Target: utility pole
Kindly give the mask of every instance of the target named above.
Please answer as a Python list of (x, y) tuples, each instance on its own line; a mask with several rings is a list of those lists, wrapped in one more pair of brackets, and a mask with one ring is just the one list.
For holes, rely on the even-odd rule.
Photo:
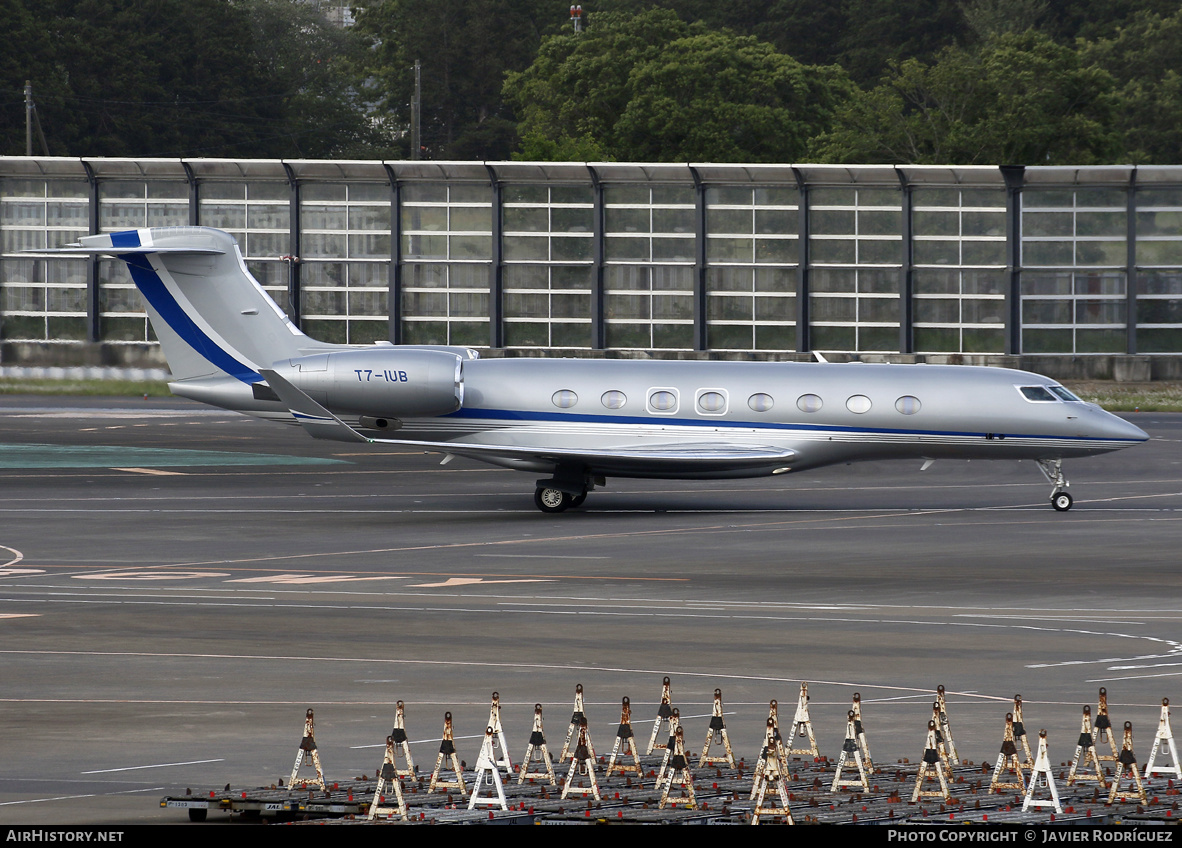
[(24, 89), (26, 116), (26, 156), (33, 156), (33, 127), (35, 122), (38, 135), (44, 155), (50, 156), (48, 147), (32, 95), (32, 87), (31, 80), (26, 80)]
[(32, 157), (32, 118), (33, 114), (32, 87), (30, 80), (26, 80), (24, 91), (25, 97), (26, 121), (26, 148), (25, 155)]
[(583, 11), (581, 5), (572, 5), (570, 8), (570, 16), (575, 34), (582, 31), (582, 19)]
[(411, 130), (411, 160), (417, 160), (421, 159), (421, 61), (416, 59), (414, 65), (414, 74), (415, 78), (414, 93), (412, 101)]

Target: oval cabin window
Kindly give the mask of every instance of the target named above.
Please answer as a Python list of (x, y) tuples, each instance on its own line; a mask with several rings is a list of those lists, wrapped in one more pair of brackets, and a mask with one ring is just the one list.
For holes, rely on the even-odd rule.
[(673, 392), (661, 390), (652, 392), (649, 396), (649, 405), (652, 410), (659, 411), (669, 411), (675, 409), (677, 405), (677, 397)]
[(867, 412), (871, 409), (872, 404), (869, 398), (863, 395), (854, 395), (847, 399), (846, 406), (849, 411), (858, 414), (862, 414)]
[(918, 398), (911, 396), (903, 396), (897, 400), (895, 406), (898, 412), (905, 415), (911, 415), (920, 411), (921, 407), (921, 403)]
[(805, 394), (798, 397), (797, 405), (800, 410), (807, 413), (812, 413), (820, 411), (823, 405), (822, 399), (818, 395), (812, 394)]
[(727, 401), (724, 395), (718, 392), (712, 391), (708, 391), (701, 394), (698, 398), (697, 403), (700, 411), (707, 413), (719, 413), (725, 411), (727, 405)]
[(773, 398), (769, 395), (765, 393), (758, 393), (750, 396), (748, 403), (749, 408), (756, 412), (765, 412), (770, 411), (773, 407)]
[(563, 389), (554, 393), (552, 397), (552, 401), (556, 407), (565, 409), (570, 408), (576, 405), (578, 401), (578, 396), (573, 390)]
[(601, 397), (601, 402), (604, 407), (610, 409), (619, 409), (623, 407), (627, 400), (626, 396), (623, 392), (616, 390), (612, 390), (604, 393)]

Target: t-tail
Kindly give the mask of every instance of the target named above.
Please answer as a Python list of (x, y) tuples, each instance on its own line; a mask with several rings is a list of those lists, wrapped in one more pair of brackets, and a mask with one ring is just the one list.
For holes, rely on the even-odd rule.
[(278, 411), (259, 371), (278, 360), (296, 358), (334, 347), (308, 338), (293, 324), (250, 274), (234, 239), (223, 231), (195, 226), (125, 231), (84, 237), (70, 252), (115, 255), (126, 263), (135, 284), (145, 299), (146, 309), (174, 377), (169, 386), (174, 394), (245, 412), (267, 413)]
[(330, 344), (311, 339), (299, 330), (249, 272), (234, 237), (220, 230), (196, 226), (133, 230), (83, 237), (78, 244), (52, 252), (59, 254), (114, 255), (125, 262), (146, 303), (148, 314), (174, 377), (169, 386), (174, 394), (225, 408), (269, 418), (293, 419), (292, 405), (280, 399), (262, 373), (276, 373), (312, 397), (359, 419), (375, 401), (371, 393), (362, 404), (352, 396), (363, 370), (414, 376), (390, 381), (381, 407), (401, 415), (444, 414), (457, 410), (462, 402), (461, 362), (477, 355), (461, 348), (395, 348), (387, 343), (362, 346)]

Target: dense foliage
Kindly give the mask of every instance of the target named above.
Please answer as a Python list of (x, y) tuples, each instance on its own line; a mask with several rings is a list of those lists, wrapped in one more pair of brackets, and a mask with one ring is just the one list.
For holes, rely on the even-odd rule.
[(1175, 0), (773, 0), (589, 0), (580, 34), (571, 29), (565, 0), (356, 0), (356, 27), (328, 26), (314, 0), (0, 0), (8, 38), (0, 57), (0, 154), (21, 154), (25, 145), (24, 80), (32, 80), (38, 114), (51, 154), (72, 156), (409, 157), (415, 60), (422, 68), (421, 153), (425, 158), (695, 161), (782, 161), (974, 163), (1179, 163), (1182, 144), (1176, 130), (1182, 116), (1182, 11)]
[(978, 49), (944, 48), (930, 65), (913, 59), (891, 64), (885, 81), (871, 89), (859, 92), (844, 104), (831, 132), (815, 140), (813, 152), (826, 161), (971, 164), (1004, 163), (1036, 164), (1057, 163), (1089, 164), (1111, 161), (1121, 153), (1118, 134), (1111, 128), (1116, 110), (1113, 77), (1098, 66), (1084, 66), (1078, 53), (1031, 29), (1024, 33), (993, 36)]
[(830, 124), (835, 107), (855, 90), (840, 67), (809, 67), (754, 38), (709, 29), (701, 23), (685, 24), (670, 11), (652, 10), (635, 16), (604, 14), (590, 31), (548, 39), (533, 64), (525, 72), (509, 75), (505, 89), (520, 114), (524, 158), (591, 158), (651, 161), (797, 161), (804, 156), (810, 140)]
[(376, 141), (348, 74), (356, 36), (328, 25), (311, 6), (289, 0), (0, 0), (0, 19), (8, 25), (7, 42), (0, 54), (0, 151), (9, 155), (25, 153), (24, 81), (31, 80), (38, 117), (51, 154), (79, 156), (314, 157), (363, 152)]

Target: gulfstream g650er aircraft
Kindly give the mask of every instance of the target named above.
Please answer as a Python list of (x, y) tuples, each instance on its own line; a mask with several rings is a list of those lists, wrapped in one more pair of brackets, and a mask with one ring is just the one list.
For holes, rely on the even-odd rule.
[(608, 477), (710, 479), (769, 476), (855, 460), (965, 458), (1035, 460), (1051, 484), (1053, 508), (1067, 511), (1072, 503), (1061, 468), (1062, 459), (1103, 453), (1135, 445), (1149, 438), (1141, 429), (1081, 400), (1045, 376), (1007, 369), (957, 366), (550, 359), (479, 359), (475, 351), (448, 346), (336, 345), (311, 340), (293, 325), (248, 272), (233, 237), (214, 228), (180, 227), (93, 235), (55, 253), (110, 254), (124, 260), (147, 303), (147, 310), (175, 378), (170, 387), (175, 394), (259, 417), (297, 423), (315, 438), (403, 445), (539, 474), (534, 502), (546, 513), (577, 506)]

